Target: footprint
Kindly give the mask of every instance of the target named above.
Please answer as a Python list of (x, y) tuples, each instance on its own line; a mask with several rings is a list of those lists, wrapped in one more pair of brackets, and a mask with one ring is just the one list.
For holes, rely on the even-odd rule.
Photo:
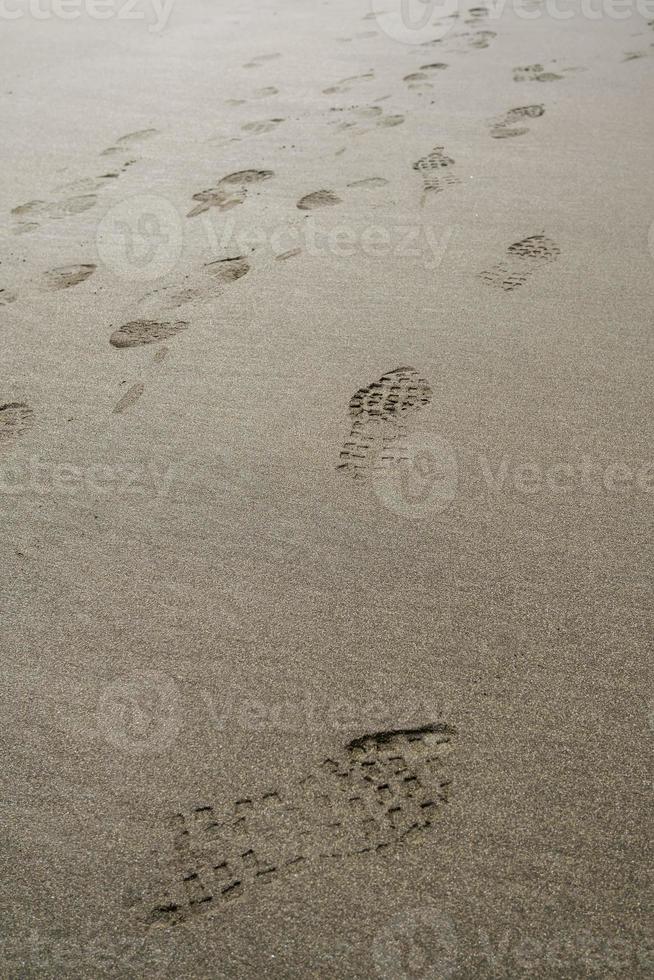
[(187, 217), (192, 217), (205, 211), (212, 207), (217, 207), (221, 210), (227, 210), (244, 202), (247, 192), (247, 188), (270, 179), (274, 176), (274, 172), (269, 170), (243, 170), (228, 175), (222, 178), (216, 187), (194, 194), (192, 199), (200, 203), (188, 213)]
[(483, 49), (488, 48), (492, 40), (497, 36), (495, 32), (487, 30), (479, 31), (473, 34), (469, 41), (469, 46), (476, 49)]
[(187, 217), (194, 217), (214, 207), (223, 211), (228, 210), (244, 202), (245, 198), (245, 192), (229, 191), (219, 186), (196, 193), (192, 195), (192, 200), (198, 202), (195, 207), (188, 212)]
[(258, 99), (266, 98), (276, 94), (278, 94), (278, 89), (273, 86), (267, 86), (258, 89), (253, 92), (253, 98)]
[(148, 139), (158, 134), (158, 130), (153, 128), (148, 128), (129, 133), (118, 138), (115, 142), (120, 145), (126, 144), (130, 144)]
[(47, 207), (47, 202), (40, 200), (33, 200), (17, 206), (11, 210), (11, 214), (21, 217), (24, 215), (32, 215), (42, 213)]
[(297, 208), (301, 210), (312, 210), (341, 203), (341, 199), (332, 191), (323, 189), (304, 195), (297, 203)]
[(113, 410), (113, 414), (121, 414), (125, 411), (133, 406), (141, 397), (145, 389), (145, 385), (141, 382), (138, 382), (133, 385), (129, 389), (116, 405)]
[(335, 123), (337, 131), (351, 130), (350, 135), (358, 135), (368, 130), (361, 128), (361, 120), (379, 120), (383, 115), (383, 109), (378, 106), (353, 106), (346, 109), (338, 107), (332, 107), (330, 111), (337, 114), (346, 113), (346, 118)]
[(546, 71), (542, 65), (537, 64), (521, 67), (515, 67), (513, 70), (513, 80), (517, 82), (528, 81), (535, 81), (546, 82), (563, 79), (563, 76), (550, 71)]
[(193, 288), (176, 285), (171, 285), (150, 291), (140, 298), (138, 301), (139, 306), (145, 307), (150, 311), (154, 312), (163, 308), (168, 311), (178, 309), (191, 301), (196, 297), (197, 293)]
[(8, 305), (16, 301), (18, 297), (18, 293), (14, 290), (9, 288), (0, 288), (0, 306)]
[(48, 206), (47, 202), (42, 200), (31, 200), (13, 208), (10, 213), (17, 219), (17, 223), (13, 229), (13, 234), (24, 234), (33, 231), (39, 227), (39, 223), (34, 218), (44, 215)]
[[(97, 193), (107, 186), (106, 182), (116, 179), (137, 161), (133, 159), (124, 159), (122, 163), (110, 171), (95, 177), (77, 177), (55, 187), (53, 193), (58, 199), (54, 201), (32, 200), (13, 208), (11, 213), (17, 220), (17, 224), (13, 229), (13, 234), (22, 234), (33, 231), (40, 226), (40, 219), (58, 220), (74, 215), (81, 214), (95, 206), (98, 200)], [(117, 144), (100, 152), (100, 157), (110, 156), (128, 151), (133, 142), (138, 142), (158, 132), (152, 129), (134, 132), (119, 138)]]
[(281, 57), (281, 53), (271, 53), (257, 56), (253, 58), (242, 67), (249, 68), (255, 68), (269, 61), (277, 59)]
[(483, 49), (488, 48), (493, 39), (497, 36), (495, 32), (487, 30), (472, 32), (459, 32), (450, 36), (450, 40), (454, 42), (454, 47), (450, 49), (459, 53), (464, 53), (471, 49)]
[(83, 282), (87, 279), (95, 272), (96, 268), (95, 264), (81, 264), (58, 267), (44, 274), (44, 284), (46, 289), (53, 291), (69, 288)]
[(14, 234), (22, 234), (40, 227), (39, 221), (26, 219), (43, 218), (57, 220), (68, 216), (82, 213), (93, 207), (97, 201), (97, 196), (93, 194), (84, 194), (67, 198), (57, 202), (48, 202), (41, 200), (33, 200), (17, 206), (12, 209), (11, 214), (17, 218), (18, 222), (14, 230)]
[(376, 106), (366, 106), (362, 107), (358, 107), (353, 110), (354, 114), (365, 119), (373, 119), (380, 118), (383, 114), (383, 108)]
[(252, 169), (248, 170), (244, 170), (232, 173), (222, 178), (219, 182), (220, 186), (235, 186), (242, 187), (263, 182), (270, 179), (274, 176), (274, 172), (269, 170), (257, 170)]
[(409, 83), (424, 81), (428, 81), (428, 76), (425, 72), (417, 71), (406, 75), (403, 79), (404, 82)]
[(169, 353), (169, 349), (165, 346), (158, 349), (154, 355), (153, 359), (154, 363), (158, 364), (165, 360)]
[(389, 183), (387, 179), (380, 177), (371, 177), (353, 181), (346, 186), (357, 188), (359, 187), (369, 189), (385, 186)]
[(132, 148), (132, 144), (141, 142), (159, 134), (158, 130), (150, 128), (136, 131), (127, 134), (116, 139), (115, 143), (101, 151), (100, 156), (110, 156), (115, 154)]
[(355, 83), (368, 80), (374, 79), (374, 72), (372, 69), (362, 74), (348, 77), (323, 90), (323, 94), (332, 94), (348, 92)]
[(358, 481), (368, 479), (374, 469), (386, 468), (391, 463), (406, 459), (405, 442), (407, 436), (406, 417), (432, 402), (432, 390), (428, 382), (412, 367), (399, 367), (382, 376), (379, 380), (357, 391), (350, 400), (349, 411), (352, 420), (349, 438), (342, 447), (337, 470)]
[(238, 256), (213, 261), (205, 264), (205, 268), (214, 278), (223, 283), (228, 283), (233, 282), (247, 274), (250, 270), (250, 264), (244, 256)]
[(433, 88), (430, 79), (435, 73), (448, 67), (447, 63), (437, 62), (421, 66), (418, 70), (405, 76), (403, 80), (407, 84), (409, 88)]
[(339, 132), (348, 131), (350, 136), (358, 136), (371, 131), (371, 127), (364, 124), (370, 121), (373, 126), (392, 127), (404, 122), (405, 117), (401, 114), (389, 115), (384, 115), (384, 110), (379, 106), (353, 106), (346, 109), (338, 107), (332, 107), (330, 111), (334, 113), (346, 113), (346, 118), (336, 123), (336, 128)]
[(127, 160), (118, 168), (100, 175), (97, 179), (101, 181), (120, 178), (119, 177), (124, 173), (134, 164), (138, 161), (136, 160)]
[(12, 230), (13, 235), (20, 235), (29, 233), (39, 228), (39, 224), (35, 222), (19, 222)]
[(135, 320), (127, 323), (113, 332), (110, 338), (110, 344), (117, 348), (127, 348), (144, 345), (166, 339), (174, 336), (187, 328), (189, 324), (185, 321), (169, 322), (162, 322), (151, 320)]
[(437, 63), (432, 63), (421, 66), (419, 70), (422, 72), (431, 73), (445, 69), (449, 66), (443, 62), (435, 62)]
[(33, 413), (31, 408), (25, 403), (17, 402), (0, 405), (0, 446), (8, 444), (15, 438), (23, 434), (31, 426)]
[(53, 219), (60, 219), (68, 216), (80, 214), (94, 207), (97, 202), (97, 196), (94, 194), (85, 194), (68, 198), (48, 205), (46, 211), (47, 216)]
[(68, 181), (63, 184), (57, 185), (54, 189), (54, 193), (68, 196), (72, 194), (75, 195), (85, 195), (97, 191), (101, 185), (99, 184), (97, 179), (93, 178), (77, 178), (71, 181)]
[(480, 277), (483, 281), (507, 291), (511, 291), (523, 285), (532, 274), (558, 258), (560, 254), (560, 250), (557, 244), (541, 234), (528, 237), (516, 242), (508, 247), (506, 260), (481, 273)]
[(485, 18), (489, 15), (489, 10), (485, 7), (473, 7), (468, 10), (468, 15), (464, 22), (468, 24), (476, 23)]
[(423, 181), (423, 204), (428, 193), (439, 193), (448, 185), (454, 185), (460, 183), (460, 179), (452, 169), (455, 162), (451, 157), (447, 156), (443, 147), (435, 147), (430, 153), (413, 164), (413, 169), (419, 172)]
[(267, 133), (273, 130), (281, 123), (285, 121), (283, 118), (274, 118), (272, 119), (247, 123), (241, 126), (241, 130), (256, 135)]
[(490, 122), (490, 133), (492, 138), (501, 139), (523, 135), (529, 132), (529, 127), (520, 125), (525, 119), (532, 118), (537, 118), (543, 115), (545, 110), (543, 105), (531, 105), (520, 107), (509, 110), (505, 115)]
[(173, 925), (199, 913), (219, 913), (242, 895), (306, 869), (306, 874), (319, 877), (322, 867), (335, 861), (346, 862), (368, 855), (374, 861), (387, 849), (401, 847), (408, 841), (416, 843), (436, 832), (439, 813), (449, 802), (451, 780), (449, 760), (457, 730), (443, 723), (416, 728), (381, 731), (354, 739), (301, 778), (284, 787), (247, 795), (218, 807), (203, 801), (167, 820), (172, 839), (158, 871), (168, 886), (155, 905), (147, 905), (146, 915), (151, 924)]

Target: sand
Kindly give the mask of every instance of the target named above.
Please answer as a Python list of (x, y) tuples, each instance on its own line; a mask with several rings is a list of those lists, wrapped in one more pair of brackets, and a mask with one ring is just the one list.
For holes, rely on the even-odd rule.
[(648, 656), (651, 646), (653, 192), (651, 101), (654, 33), (645, 10), (570, 6), (568, 20), (539, 3), (499, 10), (451, 8), (412, 30), (363, 0), (245, 4), (179, 0), (163, 25), (145, 5), (139, 19), (23, 15), (3, 22), (0, 65), (2, 105), (0, 467), (2, 521), (3, 845), (1, 972), (3, 976), (328, 977), (651, 976), (654, 966), (647, 912), (654, 698)]

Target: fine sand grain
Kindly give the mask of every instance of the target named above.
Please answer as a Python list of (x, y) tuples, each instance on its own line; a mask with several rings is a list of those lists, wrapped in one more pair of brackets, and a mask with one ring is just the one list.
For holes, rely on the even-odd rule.
[(176, 0), (164, 22), (141, 0), (142, 18), (33, 16), (0, 19), (3, 181), (0, 185), (0, 446), (3, 816), (2, 977), (648, 977), (654, 968), (647, 912), (654, 699), (651, 671), (652, 390), (654, 306), (653, 25), (634, 5), (618, 19), (609, 4), (569, 5), (570, 17), (559, 18), (545, 0), (414, 12), (407, 26), (393, 4)]

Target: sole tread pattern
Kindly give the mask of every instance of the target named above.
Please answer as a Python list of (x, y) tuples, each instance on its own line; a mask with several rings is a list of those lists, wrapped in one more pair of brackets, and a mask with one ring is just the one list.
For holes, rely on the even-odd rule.
[(172, 878), (170, 889), (147, 913), (150, 923), (175, 924), (196, 913), (217, 910), (260, 885), (273, 881), (307, 864), (315, 871), (325, 862), (378, 853), (430, 832), (440, 807), (448, 803), (450, 781), (447, 759), (456, 730), (443, 723), (418, 728), (378, 732), (353, 740), (332, 758), (325, 759), (315, 770), (283, 790), (272, 789), (253, 797), (244, 796), (221, 808), (203, 803), (171, 818), (172, 841), (168, 869)]

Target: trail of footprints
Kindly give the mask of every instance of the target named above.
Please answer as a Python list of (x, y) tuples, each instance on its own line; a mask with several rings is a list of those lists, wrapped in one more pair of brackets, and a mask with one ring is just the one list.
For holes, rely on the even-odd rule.
[(316, 878), (325, 862), (342, 861), (375, 855), (432, 833), (440, 809), (449, 802), (450, 779), (448, 761), (456, 729), (441, 723), (418, 728), (383, 731), (352, 740), (332, 758), (326, 758), (315, 770), (283, 789), (273, 789), (256, 796), (244, 796), (221, 808), (205, 802), (171, 817), (171, 846), (160, 871), (170, 880), (170, 887), (146, 913), (151, 923), (175, 924), (193, 915), (224, 909), (237, 898), (302, 869)]
[[(433, 832), (439, 809), (448, 803), (450, 780), (447, 758), (456, 730), (442, 723), (419, 728), (379, 732), (356, 739), (303, 778), (282, 789), (242, 797), (221, 808), (204, 802), (170, 819), (171, 846), (162, 870), (169, 876), (169, 889), (147, 910), (151, 923), (174, 924), (198, 913), (218, 910), (268, 882), (292, 875), (304, 866), (315, 877), (326, 862), (355, 860), (418, 840)], [(407, 461), (408, 419), (432, 402), (432, 388), (413, 366), (397, 367), (354, 393), (349, 403), (350, 433), (340, 452), (337, 470), (353, 480), (366, 482), (376, 470)], [(83, 213), (96, 205), (99, 191), (133, 164), (132, 146), (157, 134), (155, 130), (143, 130), (120, 138), (100, 155), (118, 162), (99, 176), (65, 184), (56, 200), (34, 199), (12, 209), (17, 235), (34, 230), (41, 222)], [(484, 282), (508, 292), (522, 286), (532, 274), (558, 258), (560, 249), (542, 233), (512, 243), (502, 261), (479, 274)], [(189, 219), (215, 208), (223, 212), (244, 203), (250, 193), (275, 176), (272, 170), (250, 169), (227, 174), (212, 187), (193, 194)], [(164, 343), (189, 329), (188, 320), (156, 316), (131, 319), (113, 331), (108, 341), (117, 350), (160, 344), (153, 363), (159, 365), (169, 352)], [(461, 182), (454, 168), (455, 162), (440, 145), (413, 164), (423, 182), (423, 198)], [(354, 106), (333, 110), (346, 113), (338, 127), (354, 135), (367, 124), (390, 127), (401, 124), (403, 115), (386, 115), (379, 106)], [(0, 449), (32, 426), (33, 411), (25, 401), (0, 404)], [(490, 124), (493, 139), (517, 136), (527, 132), (524, 121), (543, 115), (543, 105), (529, 105), (512, 109)], [(43, 289), (57, 292), (85, 282), (96, 270), (92, 263), (53, 268), (43, 276)], [(203, 274), (222, 285), (235, 282), (251, 270), (246, 256), (238, 255), (205, 263)], [(164, 287), (142, 298), (171, 310), (182, 307), (198, 294), (194, 284)], [(495, 36), (491, 30), (475, 30), (452, 35), (448, 41), (455, 52), (486, 48)], [(426, 63), (403, 78), (408, 88), (427, 88), (447, 66), (444, 62)], [(309, 211), (342, 203), (334, 191), (322, 189), (301, 196), (296, 208)], [(513, 69), (514, 81), (554, 81), (563, 77), (537, 64)], [(114, 408), (115, 415), (128, 411), (145, 392), (140, 378), (128, 387)], [(354, 85), (375, 79), (372, 71), (346, 78), (324, 90), (325, 94), (347, 93)], [(268, 132), (284, 120), (274, 117), (241, 127), (251, 134)], [(384, 178), (365, 178), (348, 185), (373, 188), (387, 184)], [(16, 301), (14, 289), (0, 289), (0, 307)], [(470, 10), (466, 23), (475, 24), (487, 14), (482, 7)], [(279, 55), (261, 55), (244, 66), (254, 69)], [(255, 91), (256, 98), (266, 98), (278, 92), (272, 85)], [(299, 248), (277, 255), (280, 261), (298, 255)]]
[(337, 470), (356, 481), (367, 481), (375, 470), (409, 461), (406, 443), (408, 432), (406, 421), (408, 417), (431, 403), (432, 389), (428, 382), (420, 376), (415, 367), (397, 367), (383, 375), (376, 381), (354, 393), (349, 404), (349, 413), (351, 420), (350, 433), (340, 452)]
[[(190, 326), (190, 321), (143, 317), (126, 322), (112, 332), (109, 339), (111, 346), (120, 350), (161, 343), (185, 332)], [(152, 291), (141, 298), (141, 303), (171, 311), (182, 307), (202, 293), (202, 287), (193, 282), (188, 286), (180, 285), (164, 287)], [(250, 263), (244, 255), (239, 255), (214, 260), (204, 264), (203, 271), (204, 277), (221, 286), (226, 286), (245, 276), (250, 270)], [(132, 384), (113, 409), (113, 414), (121, 414), (133, 407), (145, 391), (145, 383), (140, 378)], [(162, 345), (155, 355), (151, 364), (142, 368), (141, 373), (148, 373), (168, 355), (168, 348)]]
[[(349, 409), (354, 420), (349, 440), (342, 450), (340, 468), (361, 479), (373, 457), (382, 466), (385, 460), (401, 457), (405, 429), (401, 420), (405, 411), (429, 403), (432, 394), (428, 384), (411, 368), (398, 368), (354, 396)], [(83, 178), (65, 183), (58, 191), (65, 196), (53, 201), (33, 200), (12, 209), (17, 222), (16, 233), (34, 229), (43, 218), (59, 218), (84, 212), (96, 204), (98, 192), (105, 182), (119, 177), (135, 160), (130, 157), (136, 145), (157, 135), (156, 129), (144, 129), (121, 136), (99, 156), (119, 160), (112, 168), (94, 178)], [(506, 260), (481, 273), (482, 280), (508, 291), (520, 287), (538, 267), (559, 257), (558, 247), (542, 235), (529, 237), (508, 247)], [(273, 170), (247, 169), (227, 174), (213, 187), (195, 193), (189, 219), (212, 209), (227, 210), (245, 202), (248, 192), (274, 177)], [(120, 350), (166, 341), (189, 329), (187, 320), (159, 316), (134, 318), (112, 331), (109, 344)], [(452, 158), (439, 145), (412, 165), (423, 181), (423, 203), (428, 194), (442, 192), (446, 187), (460, 183)], [(529, 105), (515, 108), (490, 123), (491, 137), (501, 139), (522, 135), (528, 131), (523, 122), (543, 115), (543, 105)], [(337, 127), (357, 133), (362, 121), (369, 120), (375, 125), (394, 126), (404, 121), (402, 115), (386, 115), (379, 105), (331, 109), (347, 116)], [(43, 274), (42, 287), (49, 292), (67, 289), (85, 282), (96, 270), (94, 263), (58, 267)], [(221, 284), (233, 282), (249, 271), (249, 263), (243, 255), (205, 263), (205, 273)], [(182, 307), (199, 293), (193, 286), (170, 286), (154, 291), (147, 299), (164, 302), (168, 312)], [(2, 433), (17, 433), (27, 427), (31, 411), (20, 402), (2, 406)], [(456, 50), (487, 47), (495, 33), (486, 29), (458, 32), (447, 38)], [(297, 209), (309, 211), (342, 203), (335, 191), (322, 189), (306, 194), (297, 201)], [(514, 81), (553, 81), (563, 77), (538, 63), (513, 69)], [(447, 68), (446, 62), (426, 63), (403, 79), (409, 88), (431, 85), (430, 79)], [(346, 93), (355, 85), (375, 79), (373, 69), (361, 74), (347, 77), (323, 90), (327, 94)], [(130, 407), (143, 394), (144, 386), (139, 379), (121, 399), (114, 410), (119, 413)], [(248, 123), (242, 128), (252, 132), (263, 132), (283, 121), (277, 117), (258, 123)], [(476, 25), (488, 14), (484, 6), (470, 9), (466, 23)], [(0, 288), (0, 308), (16, 301), (16, 290)], [(385, 184), (384, 178), (370, 178), (352, 182), (349, 186), (376, 187)], [(254, 97), (265, 98), (277, 93), (275, 86), (265, 86), (255, 90)], [(280, 55), (272, 54), (255, 57), (246, 67), (256, 67)], [(276, 257), (281, 260), (298, 255), (299, 249), (293, 249)]]
[(156, 129), (144, 129), (123, 136), (116, 140), (115, 144), (100, 152), (100, 157), (123, 158), (108, 170), (92, 178), (78, 178), (59, 186), (55, 190), (56, 200), (34, 199), (14, 207), (11, 212), (15, 221), (13, 234), (25, 234), (36, 230), (44, 221), (57, 220), (84, 213), (96, 205), (100, 192), (114, 180), (118, 178), (139, 159), (132, 156), (135, 145), (158, 134)]

